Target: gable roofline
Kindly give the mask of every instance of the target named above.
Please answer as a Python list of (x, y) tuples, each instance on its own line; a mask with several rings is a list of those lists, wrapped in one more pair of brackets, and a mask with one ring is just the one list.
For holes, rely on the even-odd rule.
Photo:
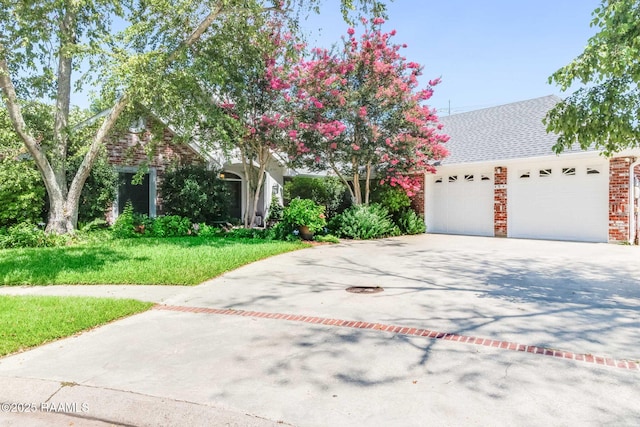
[[(438, 119), (443, 125), (443, 132), (451, 137), (445, 145), (451, 155), (442, 161), (442, 165), (498, 161), (512, 159), (556, 156), (551, 147), (557, 142), (558, 134), (548, 133), (542, 121), (546, 115), (561, 99), (554, 95), (546, 96), (442, 117)], [(567, 153), (596, 150), (582, 150), (578, 147), (572, 147)]]

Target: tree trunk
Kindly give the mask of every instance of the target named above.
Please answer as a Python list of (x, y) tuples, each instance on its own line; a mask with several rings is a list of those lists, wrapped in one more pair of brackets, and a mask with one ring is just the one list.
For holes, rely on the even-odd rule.
[(371, 162), (368, 162), (366, 168), (366, 172), (365, 193), (365, 204), (367, 205), (369, 204), (370, 196), (370, 189), (371, 169)]
[(353, 188), (355, 197), (354, 204), (358, 205), (362, 205), (362, 193), (360, 184), (359, 180), (360, 178), (358, 166), (355, 156), (352, 160), (353, 172)]

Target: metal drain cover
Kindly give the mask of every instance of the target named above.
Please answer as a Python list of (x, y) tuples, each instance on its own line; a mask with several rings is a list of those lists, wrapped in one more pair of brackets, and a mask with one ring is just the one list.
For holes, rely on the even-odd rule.
[(384, 289), (382, 287), (378, 286), (354, 286), (346, 289), (346, 291), (351, 293), (366, 294), (378, 293), (383, 291)]

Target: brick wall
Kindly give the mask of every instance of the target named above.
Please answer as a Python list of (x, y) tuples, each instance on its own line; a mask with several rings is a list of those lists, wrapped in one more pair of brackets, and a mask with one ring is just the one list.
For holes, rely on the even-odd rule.
[(507, 237), (507, 187), (506, 189), (507, 181), (507, 167), (496, 167), (494, 170), (494, 236), (499, 237)]
[(425, 211), (425, 190), (426, 192), (425, 183), (425, 174), (421, 174), (414, 177), (417, 179), (420, 185), (420, 189), (411, 199), (411, 207), (418, 213), (424, 215)]
[(629, 213), (630, 171), (630, 163), (636, 159), (630, 158), (619, 157), (610, 159), (609, 188), (609, 241), (614, 242), (627, 241), (630, 236), (629, 229), (630, 211)]
[[(123, 167), (136, 167), (146, 163), (150, 167), (155, 168), (157, 189), (160, 188), (166, 170), (173, 165), (181, 165), (197, 163), (204, 163), (202, 157), (186, 144), (180, 143), (174, 143), (174, 137), (171, 131), (167, 128), (163, 129), (162, 141), (153, 140), (150, 132), (138, 134), (129, 133), (112, 139), (106, 144), (107, 153), (110, 164)], [(162, 214), (162, 198), (158, 189), (156, 200), (156, 214)], [(147, 152), (153, 153), (151, 158)]]

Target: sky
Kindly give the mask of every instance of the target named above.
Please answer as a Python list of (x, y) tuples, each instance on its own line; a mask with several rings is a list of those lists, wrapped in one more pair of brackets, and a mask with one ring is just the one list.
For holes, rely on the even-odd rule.
[[(424, 67), (422, 79), (423, 83), (440, 76), (443, 82), (435, 88), (434, 95), (429, 102), (442, 116), (550, 95), (566, 96), (572, 91), (562, 94), (558, 87), (548, 83), (548, 77), (561, 67), (569, 63), (583, 51), (589, 39), (597, 30), (590, 27), (592, 11), (601, 4), (598, 0), (396, 0), (388, 3), (388, 19), (382, 28), (387, 31), (396, 30), (395, 43), (409, 45), (403, 52), (408, 61), (417, 62)], [(324, 0), (320, 15), (312, 15), (301, 24), (311, 46), (329, 47), (340, 40), (348, 28), (340, 13), (339, 0)]]

